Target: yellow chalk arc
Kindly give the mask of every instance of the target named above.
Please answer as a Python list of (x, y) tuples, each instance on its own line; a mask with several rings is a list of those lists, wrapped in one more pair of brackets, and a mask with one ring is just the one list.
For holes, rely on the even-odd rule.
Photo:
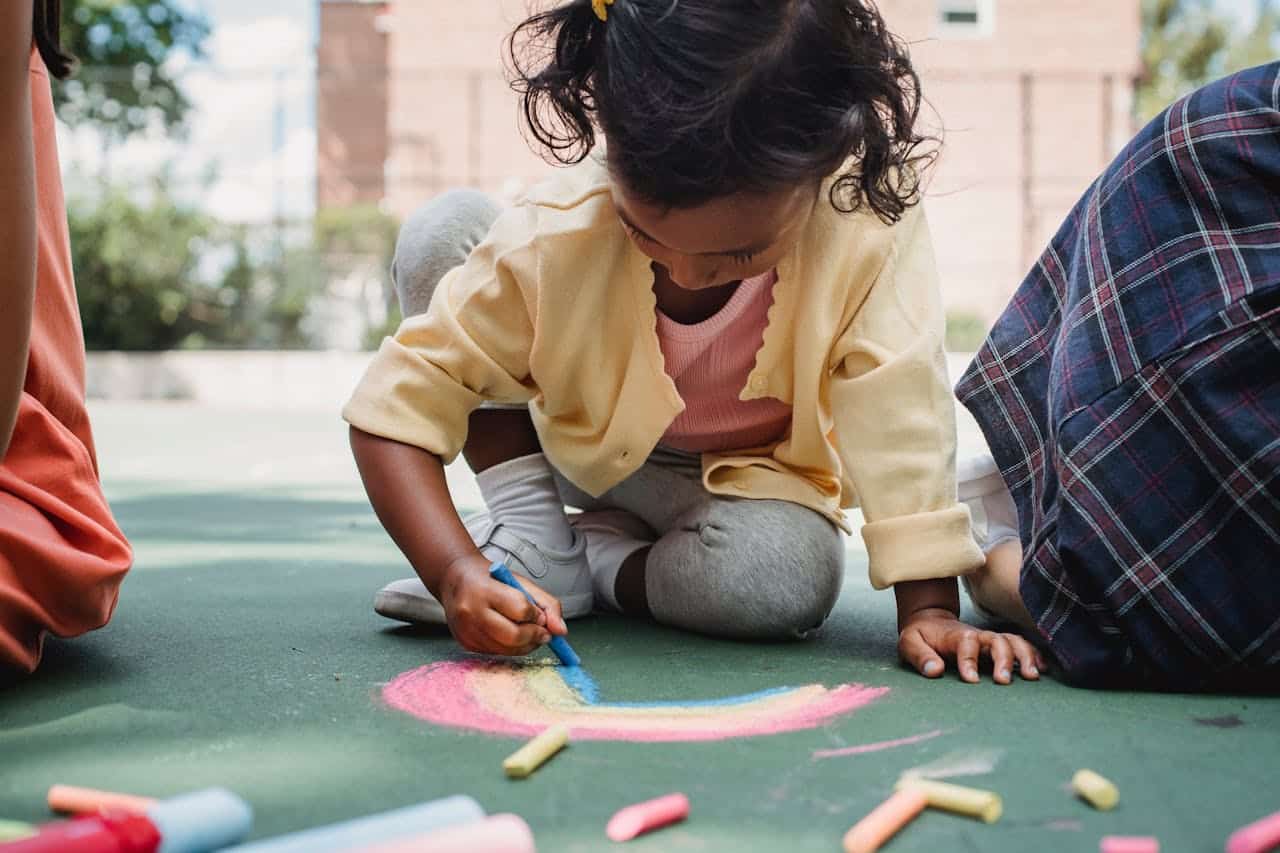
[(895, 789), (899, 791), (909, 789), (917, 790), (925, 796), (931, 808), (939, 809), (979, 819), (989, 824), (997, 822), (1003, 813), (1002, 798), (994, 792), (925, 779), (908, 777), (900, 780)]
[(530, 775), (568, 743), (569, 731), (567, 727), (558, 725), (547, 729), (505, 760), (502, 767), (509, 778), (524, 778)]
[(1096, 772), (1086, 769), (1082, 769), (1074, 775), (1071, 785), (1074, 791), (1098, 810), (1107, 811), (1113, 809), (1118, 804), (1119, 794), (1117, 787), (1110, 781)]

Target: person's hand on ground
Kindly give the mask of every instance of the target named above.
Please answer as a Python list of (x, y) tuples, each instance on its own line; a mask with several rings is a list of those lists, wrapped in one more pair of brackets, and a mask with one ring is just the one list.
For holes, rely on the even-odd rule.
[(491, 578), (489, 574), (490, 562), (478, 552), (455, 562), (445, 573), (440, 590), (440, 600), (445, 610), (449, 629), (457, 641), (468, 651), (507, 656), (523, 656), (549, 642), (552, 636), (567, 634), (559, 601), (523, 577), (520, 582), (541, 607), (535, 606), (519, 591)]
[(979, 661), (985, 657), (992, 661), (995, 683), (1010, 684), (1013, 679), (1013, 667), (1016, 661), (1022, 677), (1027, 680), (1038, 680), (1040, 671), (1046, 668), (1044, 660), (1032, 644), (1019, 635), (977, 629), (963, 622), (948, 610), (929, 608), (912, 613), (901, 628), (898, 646), (901, 657), (923, 675), (930, 678), (940, 678), (946, 672), (946, 661), (955, 660), (962, 680), (971, 683), (979, 683)]

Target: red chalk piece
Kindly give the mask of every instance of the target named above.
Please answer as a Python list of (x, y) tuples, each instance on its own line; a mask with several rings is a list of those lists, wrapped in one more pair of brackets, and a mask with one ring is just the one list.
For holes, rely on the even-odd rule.
[(688, 816), (690, 809), (689, 801), (685, 795), (676, 793), (624, 808), (615, 814), (606, 827), (606, 834), (612, 841), (619, 842), (628, 841), (640, 835), (661, 827), (684, 820)]
[(1237, 830), (1230, 836), (1225, 847), (1226, 853), (1262, 853), (1280, 847), (1280, 811)]
[(1100, 843), (1100, 853), (1160, 853), (1160, 845), (1158, 839), (1151, 837), (1131, 837), (1109, 836), (1103, 838)]

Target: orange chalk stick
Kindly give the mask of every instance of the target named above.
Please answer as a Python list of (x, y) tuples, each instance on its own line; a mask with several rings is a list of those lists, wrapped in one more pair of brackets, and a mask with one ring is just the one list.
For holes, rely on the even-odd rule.
[(918, 789), (906, 788), (897, 792), (853, 826), (843, 838), (844, 853), (873, 853), (878, 850), (899, 831), (917, 817), (928, 806), (928, 798)]
[(59, 813), (82, 814), (95, 814), (105, 809), (117, 810), (135, 813), (144, 813), (158, 801), (152, 798), (109, 792), (63, 785), (54, 785), (48, 791), (48, 804), (51, 810)]

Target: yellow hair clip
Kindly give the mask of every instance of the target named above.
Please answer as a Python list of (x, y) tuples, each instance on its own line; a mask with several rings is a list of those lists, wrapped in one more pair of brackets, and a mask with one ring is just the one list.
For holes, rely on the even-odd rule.
[(608, 17), (608, 7), (614, 4), (615, 0), (591, 0), (592, 9), (601, 22), (606, 22)]

